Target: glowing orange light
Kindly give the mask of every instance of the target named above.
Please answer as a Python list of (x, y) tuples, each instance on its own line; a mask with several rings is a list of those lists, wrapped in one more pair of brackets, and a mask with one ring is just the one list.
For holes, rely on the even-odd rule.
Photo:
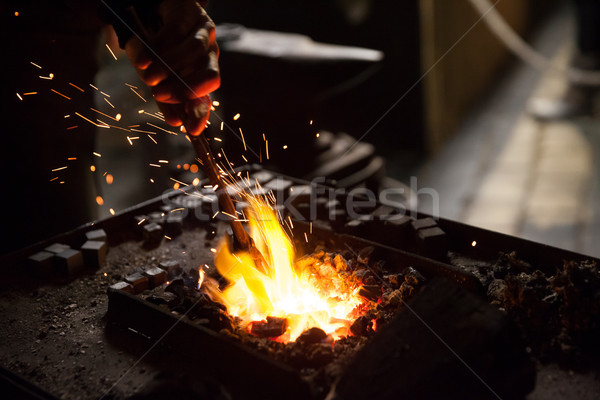
[(94, 165), (91, 165), (90, 167), (90, 171), (95, 172), (96, 168)]
[(109, 210), (110, 214), (114, 216), (115, 214), (115, 212), (113, 208), (110, 208)]
[(199, 171), (199, 167), (195, 164), (191, 164), (193, 165), (190, 165), (190, 172), (195, 173), (197, 173)]
[(196, 186), (200, 183), (200, 179), (199, 178), (195, 178), (192, 183), (195, 187)]
[(114, 179), (112, 175), (111, 174), (107, 174), (106, 177), (106, 181), (108, 185), (112, 184)]
[(180, 184), (176, 182), (173, 186), (174, 190), (175, 190), (179, 189), (180, 185)]
[(189, 170), (190, 166), (189, 164), (185, 163), (183, 166), (184, 170)]
[[(333, 260), (321, 262), (310, 256), (296, 260), (292, 243), (279, 222), (273, 209), (262, 198), (247, 196), (249, 206), (247, 215), (249, 220), (251, 235), (257, 248), (264, 257), (266, 264), (258, 268), (253, 257), (247, 252), (232, 253), (227, 237), (222, 241), (217, 250), (211, 249), (215, 254), (215, 265), (220, 274), (233, 283), (223, 291), (206, 289), (220, 302), (226, 305), (229, 313), (240, 318), (245, 326), (250, 326), (251, 322), (265, 320), (267, 316), (286, 318), (288, 322), (287, 331), (276, 340), (285, 342), (295, 340), (302, 332), (311, 327), (319, 327), (336, 339), (349, 333), (349, 328), (353, 320), (359, 316), (365, 300), (358, 295), (361, 284), (356, 281), (345, 279), (338, 272)], [(318, 277), (314, 269), (318, 264)]]
[(104, 201), (102, 197), (101, 196), (97, 196), (96, 199), (97, 204), (101, 206), (104, 204)]
[(20, 15), (18, 11), (15, 11), (14, 14), (15, 17), (18, 17)]

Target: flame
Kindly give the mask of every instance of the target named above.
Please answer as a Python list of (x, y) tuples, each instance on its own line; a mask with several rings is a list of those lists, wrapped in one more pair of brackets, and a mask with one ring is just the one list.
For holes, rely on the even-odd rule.
[(296, 260), (292, 242), (281, 226), (272, 207), (260, 197), (248, 196), (247, 200), (250, 206), (247, 212), (250, 228), (250, 234), (257, 248), (263, 256), (267, 265), (258, 268), (253, 257), (247, 252), (231, 253), (228, 239), (222, 240), (216, 252), (215, 264), (219, 273), (232, 282), (223, 292), (212, 291), (219, 301), (226, 305), (230, 314), (239, 317), (244, 325), (249, 326), (252, 321), (264, 321), (268, 316), (284, 318), (288, 320), (287, 331), (276, 340), (285, 342), (295, 340), (302, 332), (311, 327), (319, 327), (336, 339), (349, 333), (349, 327), (353, 320), (359, 316), (360, 307), (365, 301), (357, 294), (360, 287), (359, 283), (342, 277), (333, 265), (318, 262), (316, 258), (306, 257)]

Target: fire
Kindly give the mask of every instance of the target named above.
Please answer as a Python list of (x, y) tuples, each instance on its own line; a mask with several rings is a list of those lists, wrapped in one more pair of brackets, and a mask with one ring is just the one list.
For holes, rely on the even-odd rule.
[(309, 256), (296, 260), (292, 242), (281, 226), (273, 209), (261, 198), (248, 196), (249, 207), (247, 211), (250, 227), (250, 234), (257, 248), (263, 255), (267, 265), (257, 267), (255, 260), (248, 252), (231, 253), (228, 239), (223, 240), (216, 252), (215, 264), (220, 274), (227, 278), (232, 284), (223, 291), (211, 291), (218, 301), (226, 305), (230, 314), (239, 317), (245, 326), (250, 326), (253, 321), (264, 321), (268, 317), (287, 318), (287, 331), (276, 340), (285, 342), (294, 340), (305, 330), (312, 327), (319, 327), (335, 339), (349, 333), (349, 327), (353, 320), (359, 316), (360, 307), (366, 301), (357, 294), (362, 284), (341, 276), (332, 261), (320, 262)]

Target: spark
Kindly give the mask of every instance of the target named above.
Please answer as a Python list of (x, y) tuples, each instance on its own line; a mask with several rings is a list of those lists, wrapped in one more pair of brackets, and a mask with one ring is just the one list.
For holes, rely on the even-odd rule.
[(51, 182), (58, 179), (58, 177), (55, 177), (49, 180)]
[(110, 208), (109, 210), (110, 214), (114, 216), (115, 214), (115, 212), (113, 208)]
[(156, 140), (149, 134), (148, 135), (147, 134), (148, 138), (156, 144), (158, 144)]
[(170, 211), (171, 213), (184, 210), (186, 209), (182, 207), (181, 208), (177, 208)]
[(17, 11), (15, 11), (14, 14), (15, 17), (18, 17), (19, 16), (19, 12)]
[(294, 229), (294, 227), (293, 223), (291, 219), (291, 216), (288, 215), (288, 217), (289, 223), (292, 229)]
[(288, 148), (287, 144), (286, 146), (285, 144), (283, 147), (284, 150)]
[(51, 74), (50, 75), (46, 77), (47, 76), (39, 76), (40, 79), (52, 80), (54, 76), (55, 75)]
[(69, 100), (71, 100), (71, 98), (59, 92), (54, 89), (52, 89), (50, 90), (57, 94)]
[(112, 108), (116, 108), (114, 106), (108, 99), (104, 98), (104, 99)]
[(221, 212), (221, 213), (230, 217), (233, 219), (236, 219), (237, 217), (226, 212), (222, 211)]
[(52, 172), (54, 172), (65, 169), (68, 167), (66, 166), (62, 166), (64, 167), (60, 167), (52, 170)]
[(101, 196), (97, 196), (96, 199), (97, 204), (101, 206), (104, 204), (104, 201), (102, 197)]
[(40, 69), (42, 69), (42, 67), (37, 64), (33, 62), (30, 62), (32, 65)]
[(160, 165), (151, 163), (148, 165), (155, 167), (160, 168)]
[(476, 243), (478, 242), (474, 241), (471, 243), (472, 247), (474, 247), (478, 244)]
[(110, 98), (111, 96), (106, 93), (102, 91), (99, 92), (105, 96)]
[(129, 87), (134, 89), (138, 89), (138, 87), (127, 83), (124, 83), (125, 85)]
[(304, 235), (306, 243), (308, 243), (309, 242), (306, 232), (304, 232)]
[(24, 96), (31, 95), (35, 95), (39, 92), (26, 92), (28, 93), (23, 93)]
[(120, 113), (117, 113), (115, 117), (116, 121), (120, 121), (122, 117)]
[(222, 121), (220, 126), (220, 130), (223, 131), (224, 129), (224, 121)]
[(268, 140), (265, 140), (266, 146), (266, 155), (268, 161), (269, 159), (269, 153)]
[(184, 186), (189, 186), (186, 183), (179, 181), (171, 177), (170, 178), (171, 180)]
[(23, 100), (22, 96), (18, 93), (16, 93), (17, 96), (22, 102)]
[[(212, 217), (212, 219), (215, 219), (219, 212), (218, 210)], [(212, 249), (211, 250), (212, 252)]]
[(103, 276), (107, 277), (109, 275), (106, 273), (107, 272), (103, 273)]
[(220, 142), (222, 142), (222, 139), (218, 137), (214, 137), (214, 140)]
[(158, 163), (162, 163), (167, 164), (170, 162), (167, 160), (166, 160), (160, 159), (162, 160), (158, 160)]
[(145, 102), (147, 102), (147, 100), (138, 93), (134, 88), (130, 87), (131, 92), (132, 91)]
[(149, 113), (143, 110), (142, 109), (142, 113), (150, 116), (160, 120), (163, 121), (165, 121), (164, 117), (158, 116), (152, 113)]
[(67, 130), (69, 130), (73, 129), (78, 128), (78, 125), (73, 125), (75, 126), (68, 127)]
[(318, 139), (320, 137), (320, 133), (317, 133), (316, 136)]
[(240, 113), (237, 113), (233, 118), (234, 121), (237, 121), (240, 117), (241, 116)]
[(94, 165), (91, 165), (90, 168), (91, 172), (95, 172), (96, 168)]
[(166, 235), (163, 236), (168, 240), (172, 240), (172, 238)]
[(77, 160), (77, 157), (70, 157), (66, 159), (69, 161)]
[(310, 120), (309, 123), (309, 125), (313, 125), (313, 120)]
[(243, 132), (241, 128), (239, 128), (240, 133), (241, 135), (244, 148), (244, 151), (247, 151), (247, 148)]
[(243, 154), (242, 157), (247, 164), (248, 162), (248, 160), (247, 159)]
[(89, 84), (89, 86), (96, 90), (98, 90), (98, 88), (92, 84)]
[(312, 220), (309, 224), (310, 234), (312, 234), (312, 229), (313, 225)]
[(133, 142), (132, 142), (130, 137), (128, 136), (127, 135), (127, 139), (131, 146), (132, 145), (133, 147)]
[(216, 100), (212, 102), (212, 105), (216, 107), (218, 107), (220, 105), (219, 101), (216, 101)]
[(191, 164), (193, 165), (190, 165), (190, 172), (195, 173), (197, 173), (199, 171), (199, 167), (195, 164)]
[(105, 44), (107, 49), (108, 49), (110, 53), (113, 57), (116, 61), (117, 59), (117, 58), (113, 51), (112, 50), (109, 46), (108, 44)]
[(153, 183), (154, 183), (154, 181), (151, 177), (150, 179), (150, 182)]
[(83, 92), (85, 91), (81, 88), (70, 82), (69, 81), (69, 85), (73, 87), (82, 92)]
[(93, 151), (93, 155), (97, 156), (98, 157), (102, 157), (100, 153), (94, 152)]
[(148, 125), (158, 129), (170, 134), (175, 135), (177, 135), (177, 133), (173, 132), (156, 125), (149, 123), (146, 124)]
[(113, 120), (118, 122), (118, 119), (117, 119), (102, 112), (91, 107), (90, 108), (91, 110), (102, 115), (107, 117)]
[(122, 130), (128, 132), (130, 132), (130, 130), (125, 128), (119, 127), (120, 126), (108, 125), (112, 128), (114, 128)]
[(99, 119), (95, 119), (100, 123), (96, 126), (103, 128), (110, 129), (110, 125)]
[(106, 177), (106, 183), (110, 185), (111, 184), (112, 184), (114, 179), (112, 175), (111, 174), (107, 174)]
[(139, 129), (131, 128), (131, 131), (139, 132), (149, 134), (156, 134), (156, 132), (143, 130)]
[(200, 183), (200, 179), (196, 177), (193, 181), (192, 184), (192, 185), (196, 186)]
[(212, 248), (209, 250), (213, 253), (216, 253), (218, 251), (214, 248)]

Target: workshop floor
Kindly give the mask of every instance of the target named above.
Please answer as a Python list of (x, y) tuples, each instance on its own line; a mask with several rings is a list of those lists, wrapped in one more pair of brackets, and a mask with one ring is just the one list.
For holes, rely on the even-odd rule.
[[(538, 122), (528, 115), (526, 108), (529, 100), (536, 97), (558, 98), (567, 86), (563, 76), (553, 71), (537, 71), (517, 61), (482, 105), (466, 122), (453, 140), (435, 157), (420, 168), (417, 174), (419, 188), (434, 188), (439, 195), (439, 212), (442, 217), (493, 230), (593, 256), (600, 257), (600, 248), (596, 245), (600, 239), (600, 120), (598, 115), (566, 121)], [(570, 13), (561, 13), (546, 23), (530, 42), (540, 51), (553, 60), (553, 66), (566, 67), (573, 48), (572, 41), (573, 23)], [(427, 212), (433, 211), (431, 198), (424, 197), (420, 207)]]

